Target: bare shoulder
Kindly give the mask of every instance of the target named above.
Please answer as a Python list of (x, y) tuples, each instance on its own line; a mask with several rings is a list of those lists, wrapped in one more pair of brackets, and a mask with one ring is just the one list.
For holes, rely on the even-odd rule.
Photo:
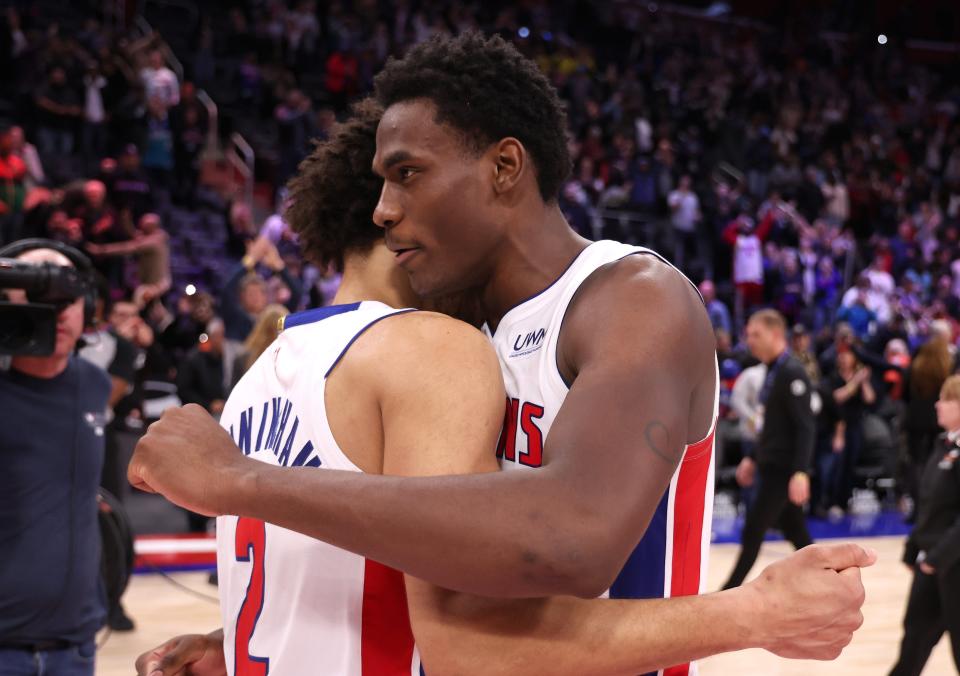
[(351, 371), (361, 370), (374, 375), (379, 384), (396, 384), (408, 387), (415, 383), (421, 386), (444, 386), (444, 382), (457, 383), (473, 381), (502, 388), (502, 379), (496, 355), (490, 342), (480, 331), (466, 323), (438, 313), (419, 311), (396, 314), (377, 322), (361, 335), (351, 347), (346, 360)]
[(675, 355), (688, 355), (691, 367), (698, 372), (707, 367), (712, 369), (715, 344), (712, 328), (700, 296), (691, 283), (675, 268), (654, 255), (639, 254), (628, 256), (602, 266), (586, 279), (576, 293), (568, 309), (561, 338), (570, 366), (575, 368), (582, 357), (592, 352), (643, 357)]

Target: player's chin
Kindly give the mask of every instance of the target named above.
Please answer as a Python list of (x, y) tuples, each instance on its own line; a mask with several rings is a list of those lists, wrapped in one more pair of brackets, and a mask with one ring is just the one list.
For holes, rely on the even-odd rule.
[(409, 272), (410, 285), (413, 292), (422, 299), (428, 300), (433, 300), (442, 298), (448, 295), (446, 290), (447, 286), (437, 279), (436, 275), (428, 270), (418, 269)]

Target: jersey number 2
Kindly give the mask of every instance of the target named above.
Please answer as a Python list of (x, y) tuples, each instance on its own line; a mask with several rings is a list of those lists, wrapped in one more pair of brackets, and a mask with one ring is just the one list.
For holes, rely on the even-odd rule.
[(237, 561), (251, 561), (251, 575), (246, 594), (237, 618), (235, 634), (235, 676), (266, 676), (269, 670), (269, 658), (250, 656), (249, 645), (264, 604), (265, 588), (265, 570), (264, 566), (265, 544), (265, 526), (264, 521), (242, 517), (237, 521), (235, 541), (235, 553)]

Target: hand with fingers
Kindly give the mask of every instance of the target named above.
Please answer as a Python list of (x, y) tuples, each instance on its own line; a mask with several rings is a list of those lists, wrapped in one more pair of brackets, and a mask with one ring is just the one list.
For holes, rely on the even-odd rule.
[(195, 404), (188, 404), (182, 407), (167, 409), (158, 421), (154, 422), (138, 442), (128, 468), (128, 481), (135, 487), (146, 492), (158, 493), (180, 506), (207, 516), (218, 516), (227, 512), (226, 502), (232, 495), (236, 482), (248, 469), (262, 464), (243, 455), (230, 436), (205, 409)]
[(178, 636), (151, 650), (144, 653), (138, 657), (135, 664), (138, 676), (227, 676), (223, 647), (223, 633), (221, 629), (205, 635), (197, 634)]
[(863, 623), (862, 606), (866, 598), (860, 569), (875, 564), (877, 553), (854, 544), (811, 545), (766, 568), (757, 579), (747, 584), (758, 629), (761, 633), (760, 646), (781, 657), (806, 659), (833, 660), (852, 640), (853, 634)]

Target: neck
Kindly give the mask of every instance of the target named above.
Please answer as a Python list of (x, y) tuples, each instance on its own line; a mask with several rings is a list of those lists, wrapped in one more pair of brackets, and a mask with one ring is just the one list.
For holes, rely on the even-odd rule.
[(14, 357), (11, 362), (11, 368), (23, 374), (37, 378), (50, 379), (60, 375), (67, 367), (69, 360), (69, 355), (67, 356), (46, 356), (42, 357), (26, 356), (22, 356)]
[(772, 364), (778, 359), (785, 353), (787, 349), (787, 345), (782, 345), (772, 351), (768, 364)]
[(493, 255), (496, 264), (490, 277), (480, 292), (484, 313), (490, 328), (494, 331), (505, 313), (516, 305), (544, 290), (562, 274), (581, 251), (590, 243), (572, 230), (556, 204), (541, 205), (537, 209), (518, 218), (507, 227), (505, 238)]
[(345, 256), (342, 281), (331, 303), (338, 305), (366, 301), (378, 301), (394, 308), (415, 307), (419, 306), (419, 300), (409, 289), (409, 283), (406, 273), (395, 263), (394, 254), (381, 244), (377, 244), (367, 253), (350, 253)]

